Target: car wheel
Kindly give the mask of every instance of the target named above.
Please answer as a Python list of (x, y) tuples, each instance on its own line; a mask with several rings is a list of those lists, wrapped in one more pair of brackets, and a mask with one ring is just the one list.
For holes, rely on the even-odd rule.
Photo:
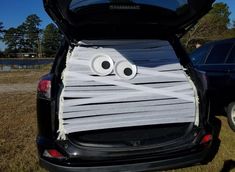
[(235, 133), (235, 102), (232, 102), (234, 103), (229, 104), (227, 111), (228, 122), (230, 127), (231, 127), (231, 128)]

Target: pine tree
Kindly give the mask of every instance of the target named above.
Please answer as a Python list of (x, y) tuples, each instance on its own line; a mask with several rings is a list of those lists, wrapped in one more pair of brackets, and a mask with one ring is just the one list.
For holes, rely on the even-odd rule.
[(3, 42), (7, 45), (6, 52), (11, 53), (20, 53), (18, 52), (30, 53), (35, 52), (33, 53), (38, 53), (38, 48), (40, 41), (40, 33), (41, 31), (39, 27), (40, 25), (41, 20), (40, 19), (37, 15), (33, 14), (34, 15), (29, 15), (26, 19), (22, 24), (15, 28), (12, 27), (5, 31), (5, 33), (3, 37)]
[(23, 23), (17, 28), (20, 35), (19, 36), (20, 48), (21, 52), (31, 52), (38, 53), (38, 48), (40, 40), (40, 35), (41, 29), (39, 28), (41, 21), (41, 19), (35, 14), (31, 14), (33, 15), (29, 15)]
[(19, 38), (18, 39), (19, 35), (17, 28), (12, 28), (14, 27), (10, 28), (7, 30), (6, 31), (3, 38), (3, 42), (7, 45), (7, 47), (5, 51), (5, 52), (10, 53), (17, 53), (19, 49), (19, 40), (18, 42)]
[(60, 45), (60, 43), (62, 39), (62, 37), (58, 29), (55, 25), (51, 23), (52, 24), (48, 24), (43, 32), (42, 44), (43, 48), (43, 52), (46, 57), (54, 57)]
[(2, 22), (0, 22), (0, 40), (3, 39), (4, 27)]

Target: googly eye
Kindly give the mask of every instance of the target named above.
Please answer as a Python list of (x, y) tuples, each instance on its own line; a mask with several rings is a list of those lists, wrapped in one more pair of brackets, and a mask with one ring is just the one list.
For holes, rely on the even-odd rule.
[(137, 73), (137, 69), (136, 65), (134, 65), (127, 61), (120, 61), (116, 63), (114, 70), (116, 75), (121, 79), (129, 80), (134, 78), (135, 77)]
[(104, 76), (106, 76), (112, 73), (114, 65), (113, 59), (106, 55), (98, 55), (94, 57), (93, 57), (90, 63), (90, 68), (93, 73), (97, 75)]

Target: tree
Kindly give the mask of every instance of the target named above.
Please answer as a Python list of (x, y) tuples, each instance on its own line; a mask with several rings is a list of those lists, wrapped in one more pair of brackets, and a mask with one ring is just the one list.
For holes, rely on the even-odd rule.
[(61, 40), (62, 38), (61, 34), (60, 34), (58, 29), (55, 25), (51, 23), (52, 24), (48, 24), (43, 32), (43, 36), (42, 41), (43, 51), (46, 57), (51, 57), (55, 56), (56, 53), (60, 45)]
[(13, 27), (5, 31), (5, 36), (4, 34), (3, 40), (7, 46), (6, 51), (6, 52), (11, 53), (25, 52), (29, 53), (33, 52), (37, 53), (40, 41), (40, 35), (41, 29), (40, 31), (39, 26), (41, 21), (40, 19), (37, 15), (33, 14), (33, 15), (28, 16), (24, 22), (16, 28), (13, 28)]
[(190, 49), (194, 48), (195, 44), (198, 43), (204, 43), (211, 40), (223, 39), (228, 29), (228, 26), (230, 22), (229, 17), (231, 13), (229, 11), (229, 7), (224, 3), (215, 3), (213, 6), (212, 10), (197, 23), (183, 38), (182, 41), (185, 44), (186, 48)]
[(2, 22), (0, 22), (0, 40), (3, 39), (3, 36), (2, 36), (4, 32), (4, 27)]
[(233, 22), (233, 27), (231, 29), (232, 36), (230, 36), (234, 38), (235, 36), (235, 19)]
[(19, 48), (19, 41), (17, 40), (19, 40), (18, 36), (19, 38), (19, 33), (17, 29), (18, 28), (12, 28), (14, 27), (10, 28), (7, 30), (6, 31), (3, 38), (3, 42), (7, 45), (7, 47), (5, 51), (8, 53), (17, 53)]
[(235, 21), (233, 21), (233, 23), (232, 27), (228, 30), (226, 36), (225, 34), (225, 38), (235, 38)]
[(15, 28), (12, 27), (5, 31), (4, 38), (3, 36), (3, 41), (7, 46), (7, 47), (5, 51), (8, 53), (12, 53), (27, 52), (27, 48), (26, 50), (24, 43), (25, 45), (25, 34), (23, 29), (22, 26), (17, 26), (19, 27)]
[(39, 27), (41, 22), (41, 19), (35, 14), (31, 14), (33, 15), (29, 15), (23, 23), (17, 28), (19, 32), (21, 35), (20, 39), (19, 37), (19, 42), (21, 47), (21, 51), (24, 52), (38, 52), (38, 47), (40, 40), (40, 36), (39, 36), (41, 31)]

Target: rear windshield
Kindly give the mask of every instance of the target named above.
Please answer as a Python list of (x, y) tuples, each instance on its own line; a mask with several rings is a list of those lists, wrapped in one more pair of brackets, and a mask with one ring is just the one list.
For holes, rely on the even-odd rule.
[(132, 4), (149, 5), (159, 7), (170, 10), (175, 11), (176, 11), (181, 8), (188, 4), (187, 1), (188, 0), (143, 0), (145, 1), (141, 0), (72, 0), (70, 4), (70, 9), (71, 11), (75, 11), (81, 7), (88, 6), (88, 5), (105, 4), (109, 3), (122, 4)]

